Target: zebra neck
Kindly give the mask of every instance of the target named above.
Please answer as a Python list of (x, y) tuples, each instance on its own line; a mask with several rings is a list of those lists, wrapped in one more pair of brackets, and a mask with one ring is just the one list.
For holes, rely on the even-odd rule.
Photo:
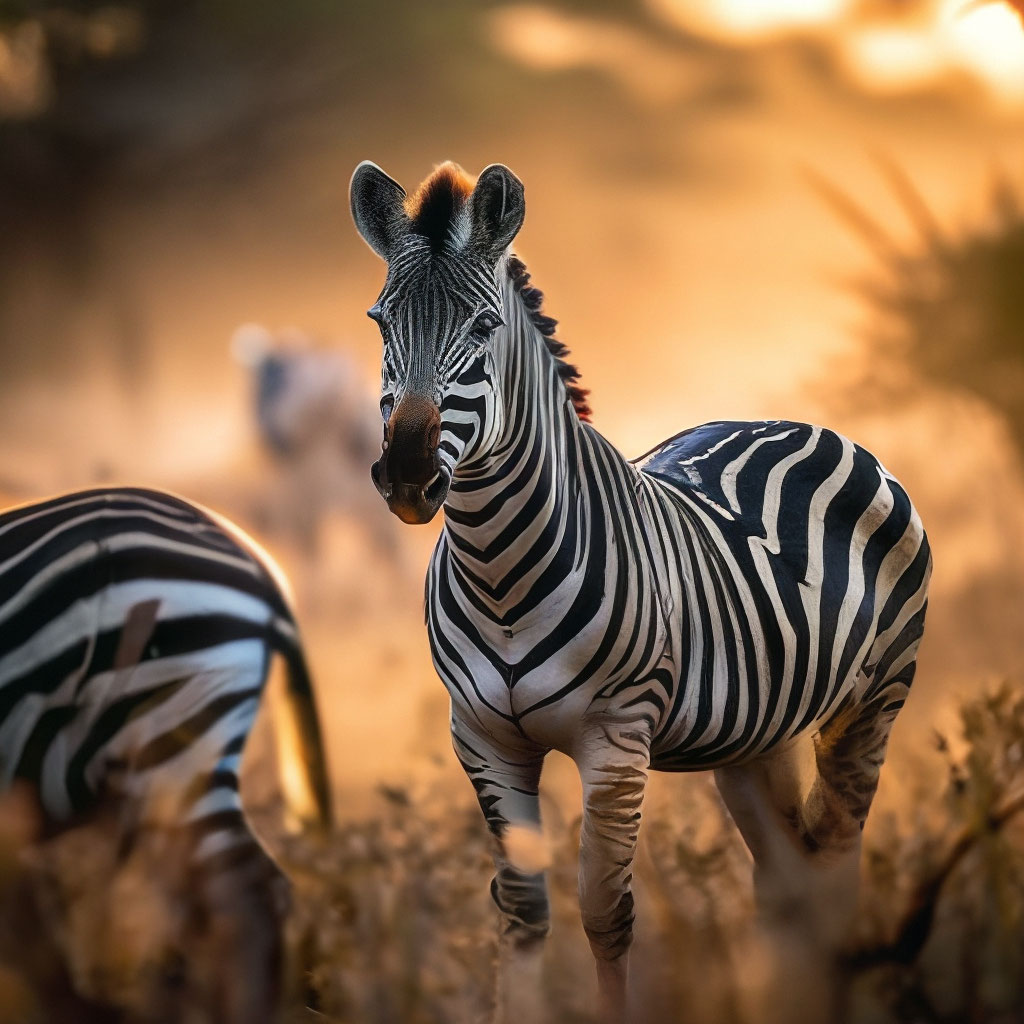
[(445, 505), (445, 531), (448, 547), (466, 587), (496, 615), (520, 600), (535, 584), (544, 591), (555, 577), (567, 578), (572, 572), (589, 519), (585, 490), (581, 485), (580, 451), (584, 427), (573, 408), (544, 339), (512, 288), (505, 294), (505, 326), (495, 342), (495, 384), (504, 420), (490, 451), (456, 474)]

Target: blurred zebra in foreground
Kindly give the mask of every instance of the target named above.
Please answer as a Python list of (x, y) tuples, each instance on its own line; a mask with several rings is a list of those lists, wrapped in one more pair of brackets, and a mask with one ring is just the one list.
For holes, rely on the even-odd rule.
[(232, 353), (252, 374), (253, 409), (259, 442), (272, 467), (272, 476), (259, 486), (263, 496), (253, 514), (257, 527), (292, 544), (304, 558), (311, 573), (321, 557), (323, 528), (327, 518), (338, 514), (358, 523), (372, 541), (376, 555), (396, 564), (400, 558), (400, 541), (392, 519), (382, 508), (366, 476), (379, 448), (381, 432), (375, 398), (358, 364), (341, 349), (316, 348), (307, 336), (293, 329), (273, 334), (262, 326), (251, 324), (240, 327), (232, 338)]
[[(608, 1019), (625, 1018), (627, 955), (633, 932), (632, 865), (648, 771), (714, 770), (719, 790), (755, 860), (755, 889), (762, 907), (782, 920), (796, 916), (806, 923), (815, 955), (839, 943), (855, 910), (861, 831), (876, 788), (891, 726), (911, 687), (924, 621), (932, 557), (920, 518), (900, 484), (865, 450), (825, 428), (792, 422), (713, 422), (685, 431), (629, 462), (590, 423), (586, 396), (522, 263), (507, 252), (526, 215), (523, 185), (506, 167), (491, 165), (474, 184), (453, 164), (441, 165), (413, 197), (367, 161), (353, 175), (350, 198), (357, 228), (389, 269), (371, 316), (383, 333), (383, 446), (372, 477), (391, 510), (406, 523), (427, 523), (444, 505), (444, 524), (427, 576), (427, 625), (434, 663), (450, 694), (452, 740), (496, 841), (495, 900), (504, 920), (498, 1011), (505, 1022), (536, 1019), (543, 938), (550, 926), (546, 884), (537, 856), (524, 857), (517, 827), (539, 826), (538, 788), (545, 755), (554, 748), (575, 759), (584, 786), (578, 894)], [(809, 789), (800, 778), (802, 752), (813, 738), (815, 767)]]
[[(328, 779), (312, 688), (294, 620), (275, 567), (238, 529), (218, 516), (166, 493), (128, 488), (85, 491), (14, 509), (0, 515), (0, 783), (5, 788), (20, 782), (36, 793), (48, 833), (59, 833), (95, 813), (111, 814), (120, 833), (118, 860), (155, 835), (170, 837), (167, 857), (153, 872), (177, 877), (185, 907), (174, 951), (194, 985), (180, 995), (199, 1007), (189, 1019), (230, 1024), (257, 1024), (274, 1019), (280, 981), (283, 916), (287, 906), (287, 881), (247, 825), (239, 794), (240, 763), (274, 653), (282, 656), (288, 678), (276, 725), (284, 800), (297, 820), (324, 829), (331, 819)], [(156, 977), (151, 995), (166, 1020), (168, 995)], [(89, 887), (110, 885), (110, 878), (87, 878)]]

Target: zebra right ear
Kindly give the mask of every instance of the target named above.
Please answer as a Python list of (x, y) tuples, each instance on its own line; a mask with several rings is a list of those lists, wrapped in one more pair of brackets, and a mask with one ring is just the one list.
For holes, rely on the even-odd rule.
[(492, 164), (485, 168), (479, 176), (469, 201), (473, 235), (478, 244), (495, 260), (505, 251), (521, 228), (525, 215), (524, 189), (522, 183), (511, 170), (500, 164)]
[(408, 232), (409, 224), (403, 205), (406, 194), (402, 186), (371, 161), (363, 161), (356, 169), (350, 182), (350, 201), (353, 218), (358, 231), (365, 241), (382, 258), (388, 261), (400, 239)]

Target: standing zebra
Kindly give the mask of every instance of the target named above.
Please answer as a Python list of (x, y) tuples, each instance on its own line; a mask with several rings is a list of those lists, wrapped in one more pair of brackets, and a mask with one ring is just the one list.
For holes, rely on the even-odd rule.
[[(445, 522), (428, 571), (425, 611), (434, 663), (450, 694), (454, 748), (476, 791), (497, 851), (492, 895), (503, 917), (498, 1016), (520, 1016), (550, 923), (544, 876), (513, 864), (506, 840), (511, 826), (539, 824), (538, 785), (545, 753), (555, 748), (575, 759), (584, 786), (578, 894), (605, 1007), (613, 1021), (625, 1015), (627, 951), (632, 937), (631, 869), (647, 772), (713, 769), (721, 794), (755, 859), (755, 885), (763, 906), (784, 898), (793, 872), (830, 883), (832, 896), (821, 925), (841, 917), (838, 897), (855, 893), (861, 830), (876, 787), (890, 728), (912, 681), (925, 612), (931, 556), (921, 523), (904, 490), (869, 453), (828, 429), (791, 422), (713, 422), (682, 432), (634, 463), (626, 460), (590, 424), (586, 399), (522, 263), (507, 252), (524, 219), (524, 187), (506, 167), (492, 164), (473, 185), (453, 163), (440, 166), (412, 197), (371, 162), (362, 163), (351, 180), (351, 209), (360, 234), (388, 266), (385, 288), (369, 313), (383, 331), (383, 451), (372, 478), (393, 512), (407, 523), (427, 523), (444, 504)], [(807, 795), (798, 786), (798, 739), (813, 736), (817, 775)]]
[(242, 750), (255, 718), (273, 652), (283, 655), (288, 681), (278, 733), (285, 798), (295, 816), (323, 827), (330, 817), (328, 783), (312, 691), (295, 624), (274, 567), (241, 532), (224, 520), (171, 495), (137, 488), (83, 491), (0, 514), (0, 787), (23, 781), (34, 790), (50, 831), (58, 831), (93, 811), (115, 808), (125, 848), (154, 830), (174, 834), (183, 863), (160, 866), (186, 875), (191, 919), (180, 951), (213, 979), (204, 997), (209, 1021), (252, 1024), (273, 1020), (280, 979), (281, 920), (288, 891), (283, 876), (247, 826), (238, 791)]

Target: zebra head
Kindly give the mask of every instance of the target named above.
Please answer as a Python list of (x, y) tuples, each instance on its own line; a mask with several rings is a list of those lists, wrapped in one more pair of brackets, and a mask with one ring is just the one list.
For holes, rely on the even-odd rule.
[(500, 265), (524, 218), (524, 186), (504, 165), (490, 165), (473, 184), (456, 164), (442, 164), (410, 199), (401, 186), (369, 160), (358, 165), (349, 187), (353, 217), (361, 236), (388, 265), (384, 288), (368, 315), (378, 323), (384, 340), (381, 410), (385, 425), (381, 457), (372, 467), (372, 480), (394, 514), (407, 523), (428, 523), (444, 502), (457, 466), (488, 447), (501, 427), (492, 338), (503, 319)]

